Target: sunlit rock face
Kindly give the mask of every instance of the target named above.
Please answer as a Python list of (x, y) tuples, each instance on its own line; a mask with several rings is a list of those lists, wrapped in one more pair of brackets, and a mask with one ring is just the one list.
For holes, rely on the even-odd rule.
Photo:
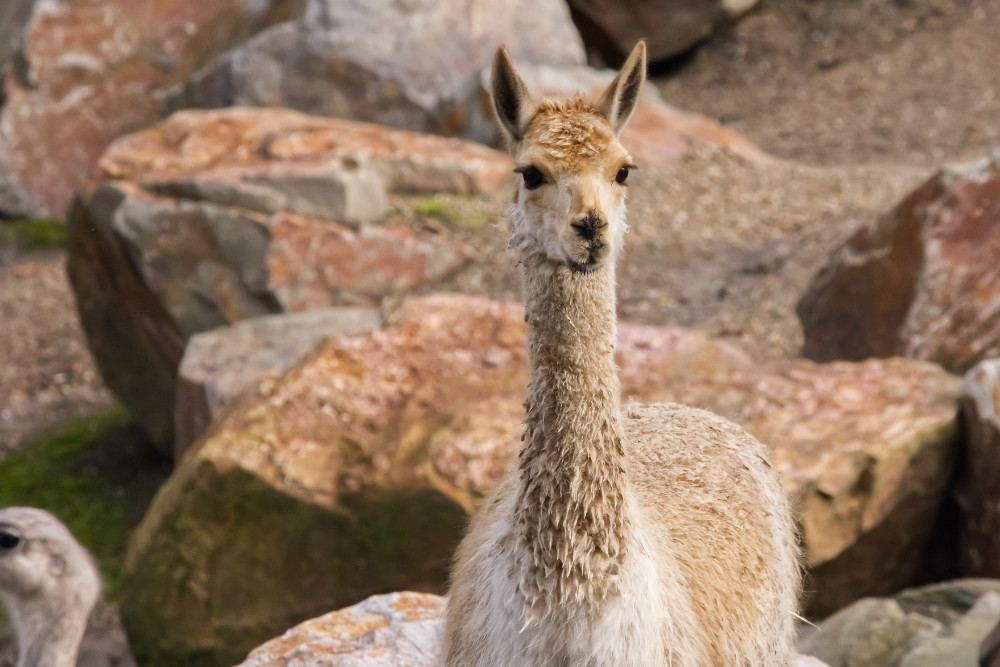
[(395, 191), (494, 195), (513, 166), (507, 155), (477, 144), (338, 119), (321, 119), (277, 108), (180, 112), (153, 128), (122, 138), (105, 154), (71, 214), (68, 271), (89, 343), (107, 385), (129, 408), (147, 432), (166, 450), (171, 450), (177, 368), (190, 335), (254, 316), (338, 305), (377, 306), (386, 295), (402, 295), (452, 275), (470, 260), (463, 244), (411, 224), (381, 224)]
[(301, 0), (219, 1), (180, 0), (140, 2), (117, 0), (94, 2), (86, 0), (4, 0), (0, 15), (0, 66), (4, 76), (0, 107), (0, 216), (63, 217), (74, 192), (83, 185), (102, 152), (116, 137), (148, 126), (158, 117), (165, 98), (196, 69), (267, 25), (292, 17), (301, 11)]

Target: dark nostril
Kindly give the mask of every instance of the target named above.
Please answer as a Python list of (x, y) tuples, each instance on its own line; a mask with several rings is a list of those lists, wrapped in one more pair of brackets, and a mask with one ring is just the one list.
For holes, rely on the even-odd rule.
[(585, 218), (570, 224), (573, 228), (582, 239), (589, 241), (594, 239), (599, 229), (607, 225), (596, 211), (590, 211)]

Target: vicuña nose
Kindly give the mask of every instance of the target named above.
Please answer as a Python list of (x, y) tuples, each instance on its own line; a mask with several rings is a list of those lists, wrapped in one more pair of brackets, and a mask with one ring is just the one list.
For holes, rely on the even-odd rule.
[(582, 239), (589, 241), (594, 239), (599, 229), (607, 224), (596, 210), (590, 210), (585, 217), (571, 224), (573, 228)]

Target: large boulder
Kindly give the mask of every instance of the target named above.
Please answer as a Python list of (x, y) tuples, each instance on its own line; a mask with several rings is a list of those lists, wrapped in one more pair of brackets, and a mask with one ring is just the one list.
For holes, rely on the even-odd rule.
[(403, 3), (386, 0), (309, 0), (304, 19), (272, 28), (199, 71), (168, 107), (284, 106), (317, 115), (359, 119), (392, 126), (490, 142), (496, 133), (485, 110), (489, 102), (480, 95), (477, 83), (480, 70), (489, 64), (498, 45), (505, 44), (515, 58), (528, 62), (580, 66), (585, 60), (582, 43), (562, 0), (457, 0), (443, 4), (434, 0), (413, 0)]
[(961, 519), (959, 539), (959, 567), (964, 576), (1000, 577), (1000, 461), (1000, 359), (991, 359), (980, 363), (967, 373), (964, 379), (963, 409), (965, 440), (965, 449), (956, 487), (956, 492)]
[[(166, 97), (197, 68), (265, 26), (299, 12), (301, 0), (221, 0), (213, 3), (194, 0), (137, 3), (131, 0), (109, 0), (97, 3), (86, 0), (4, 0), (0, 15), (0, 49), (7, 49), (8, 34), (23, 25), (8, 67), (1, 67), (3, 93), (0, 97), (0, 215), (63, 216), (74, 192), (83, 185), (102, 152), (114, 138), (149, 125), (157, 116)], [(0, 65), (7, 59), (4, 51)]]
[(940, 170), (876, 223), (862, 227), (830, 257), (828, 264), (819, 272), (797, 306), (804, 333), (803, 356), (819, 361), (838, 359), (852, 360), (899, 355), (934, 361), (960, 374), (982, 359), (1000, 355), (1000, 289), (996, 258), (1000, 252), (1000, 164), (990, 161)]
[(846, 667), (882, 667), (888, 665), (904, 665), (908, 667), (941, 667), (945, 665), (977, 665), (983, 640), (1000, 621), (1000, 581), (987, 579), (966, 579), (904, 591), (891, 598), (870, 598), (858, 601), (811, 628), (805, 628), (798, 643), (799, 650), (822, 659), (831, 665)]
[(221, 409), (248, 387), (271, 375), (280, 375), (298, 363), (323, 340), (334, 335), (358, 333), (379, 327), (382, 319), (378, 309), (367, 307), (330, 307), (312, 309), (307, 311), (252, 318), (193, 335), (188, 342), (178, 369), (178, 388), (176, 413), (174, 459), (178, 460), (206, 429)]
[(409, 667), (436, 667), (440, 666), (445, 599), (433, 594), (402, 592), (373, 596), (350, 607), (329, 613), (301, 624), (253, 650), (240, 667), (372, 667), (388, 667), (393, 664)]
[(106, 384), (127, 405), (151, 437), (169, 450), (171, 443), (177, 368), (190, 335), (250, 317), (334, 305), (378, 305), (387, 294), (399, 295), (453, 274), (470, 259), (462, 244), (409, 224), (376, 224), (386, 215), (393, 192), (493, 193), (510, 173), (511, 163), (507, 156), (476, 144), (342, 120), (315, 118), (287, 110), (233, 110), (179, 113), (155, 127), (119, 140), (101, 159), (96, 174), (71, 213), (68, 270), (88, 340)]
[(588, 48), (594, 50), (609, 62), (617, 62), (623, 59), (639, 39), (646, 39), (650, 61), (657, 62), (685, 52), (712, 34), (716, 27), (738, 16), (757, 4), (757, 0), (568, 0), (575, 21), (579, 27)]
[[(408, 299), (388, 328), (328, 340), (281, 379), (268, 377), (230, 403), (160, 491), (130, 544), (123, 580), (122, 607), (137, 655), (169, 664), (197, 664), (198, 657), (234, 661), (257, 644), (301, 620), (377, 593), (403, 589), (443, 592), (449, 561), (467, 515), (512, 465), (519, 448), (527, 374), (522, 307), (472, 297), (443, 295)], [(621, 325), (618, 354), (625, 397), (644, 401), (676, 400), (711, 409), (743, 425), (767, 443), (802, 522), (815, 609), (833, 609), (862, 595), (896, 591), (912, 580), (952, 467), (960, 381), (934, 365), (906, 359), (820, 366), (801, 360), (759, 365), (738, 350), (700, 334), (677, 329)]]

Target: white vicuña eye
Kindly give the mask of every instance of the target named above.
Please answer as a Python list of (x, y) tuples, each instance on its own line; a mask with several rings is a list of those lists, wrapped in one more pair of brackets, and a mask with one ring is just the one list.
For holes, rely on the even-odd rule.
[(529, 166), (521, 167), (515, 170), (516, 173), (521, 173), (526, 189), (533, 190), (538, 188), (546, 182), (545, 176), (540, 170), (530, 164)]

